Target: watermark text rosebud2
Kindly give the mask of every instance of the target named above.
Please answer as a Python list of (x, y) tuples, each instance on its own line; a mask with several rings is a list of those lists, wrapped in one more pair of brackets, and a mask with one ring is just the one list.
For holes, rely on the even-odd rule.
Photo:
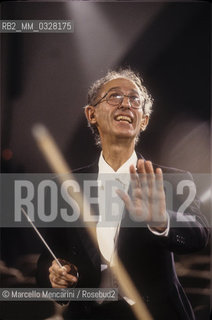
[[(13, 175), (1, 174), (1, 218), (0, 222), (2, 227), (31, 227), (21, 211), (23, 207), (32, 222), (38, 227), (82, 227), (82, 220), (88, 223), (100, 223), (102, 227), (107, 227), (116, 226), (118, 221), (122, 220), (121, 227), (146, 227), (144, 221), (138, 221), (129, 213), (129, 219), (122, 219), (126, 214), (126, 209), (122, 200), (116, 193), (117, 189), (121, 189), (130, 194), (130, 176), (126, 174), (121, 180), (115, 178), (111, 175), (102, 175), (98, 181), (96, 175), (85, 174), (75, 175), (76, 180), (63, 178), (63, 182), (60, 184), (57, 178), (47, 174), (21, 174)], [(172, 222), (171, 227), (178, 227), (180, 222), (180, 227), (184, 227), (184, 222), (195, 222), (196, 218), (196, 213), (195, 206), (198, 205), (197, 190), (200, 189), (200, 200), (202, 192), (205, 202), (205, 196), (209, 182), (209, 175), (198, 176), (199, 183), (195, 184), (193, 180), (186, 180), (177, 176), (178, 183), (173, 185), (170, 181), (176, 181), (176, 177), (172, 177), (164, 174), (164, 189), (166, 197), (166, 207), (168, 213), (175, 212), (175, 220)], [(82, 194), (82, 203), (77, 202), (78, 194)], [(99, 207), (101, 207), (101, 215), (99, 215)]]

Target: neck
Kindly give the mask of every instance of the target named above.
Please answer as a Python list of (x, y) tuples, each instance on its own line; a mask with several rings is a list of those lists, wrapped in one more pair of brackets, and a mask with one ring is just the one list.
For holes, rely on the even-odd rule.
[(134, 150), (135, 145), (134, 140), (132, 141), (131, 139), (128, 143), (125, 139), (124, 141), (119, 141), (119, 143), (112, 143), (108, 144), (102, 142), (102, 148), (103, 156), (106, 162), (112, 167), (114, 171), (117, 171), (131, 156)]

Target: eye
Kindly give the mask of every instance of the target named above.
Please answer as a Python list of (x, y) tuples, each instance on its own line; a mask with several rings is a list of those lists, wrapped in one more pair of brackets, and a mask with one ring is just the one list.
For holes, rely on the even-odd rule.
[(137, 96), (130, 96), (130, 100), (131, 102), (136, 104), (137, 105), (141, 104), (140, 103), (140, 98)]
[(111, 99), (116, 98), (121, 98), (122, 96), (122, 94), (115, 92), (113, 94), (112, 92), (109, 96), (109, 98), (113, 98)]
[(130, 99), (135, 101), (136, 99), (136, 101), (140, 100), (138, 96), (130, 96)]

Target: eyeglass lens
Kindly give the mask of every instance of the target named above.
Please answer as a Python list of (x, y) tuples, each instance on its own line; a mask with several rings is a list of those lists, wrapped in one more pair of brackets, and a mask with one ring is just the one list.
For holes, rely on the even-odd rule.
[(124, 97), (128, 97), (128, 98), (130, 102), (130, 106), (134, 108), (140, 108), (142, 106), (143, 102), (144, 101), (141, 101), (140, 97), (136, 95), (124, 95), (123, 93), (119, 92), (112, 92), (107, 95), (106, 100), (109, 104), (114, 105), (120, 105), (123, 101)]

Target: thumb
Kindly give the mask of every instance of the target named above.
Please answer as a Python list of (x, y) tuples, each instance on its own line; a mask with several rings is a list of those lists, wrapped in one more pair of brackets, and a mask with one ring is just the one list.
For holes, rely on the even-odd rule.
[(116, 192), (118, 196), (122, 199), (125, 204), (126, 207), (128, 211), (130, 211), (131, 205), (131, 200), (128, 194), (123, 191), (124, 190), (117, 189)]

